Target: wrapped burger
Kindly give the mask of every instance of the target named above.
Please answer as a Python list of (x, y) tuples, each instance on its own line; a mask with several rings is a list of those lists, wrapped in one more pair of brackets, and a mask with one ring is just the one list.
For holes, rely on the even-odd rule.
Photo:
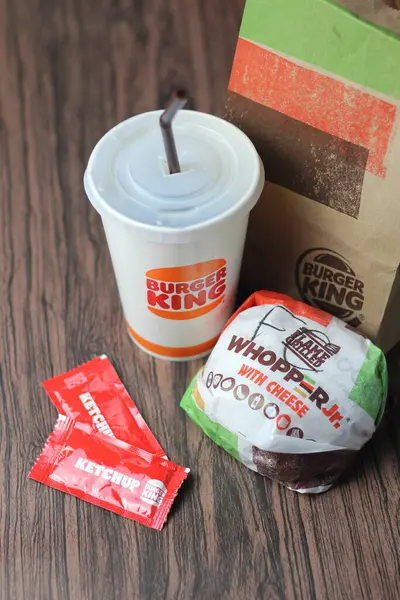
[(345, 323), (327, 313), (278, 293), (258, 292), (249, 298), (228, 323), (205, 366), (195, 377), (181, 402), (181, 406), (211, 439), (251, 469), (302, 493), (318, 493), (326, 491), (351, 463), (359, 450), (371, 438), (383, 414), (387, 392), (387, 373), (385, 355), (372, 342), (356, 332)]

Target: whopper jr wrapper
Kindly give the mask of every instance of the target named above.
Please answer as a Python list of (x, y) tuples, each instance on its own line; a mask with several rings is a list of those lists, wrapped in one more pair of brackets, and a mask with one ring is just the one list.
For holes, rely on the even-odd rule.
[[(247, 0), (230, 81), (226, 117), (242, 129), (253, 141), (264, 163), (267, 184), (251, 219), (243, 271), (244, 285), (250, 290), (264, 287), (285, 293), (332, 313), (366, 334), (387, 352), (400, 338), (400, 282), (398, 269), (400, 260), (400, 38), (400, 12), (386, 6), (382, 0), (293, 0)], [(390, 26), (393, 31), (381, 28), (376, 24)]]
[(317, 493), (326, 491), (351, 463), (359, 450), (372, 436), (384, 410), (387, 391), (387, 374), (385, 356), (374, 344), (329, 314), (283, 295), (269, 292), (256, 292), (236, 313), (224, 331), (205, 366), (195, 378), (181, 402), (182, 407), (210, 438), (251, 469), (282, 483), (291, 489), (301, 492)]

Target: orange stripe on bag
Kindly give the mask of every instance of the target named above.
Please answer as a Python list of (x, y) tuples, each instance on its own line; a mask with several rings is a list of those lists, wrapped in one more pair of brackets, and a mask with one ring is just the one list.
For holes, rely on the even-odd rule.
[(350, 82), (345, 83), (332, 77), (297, 64), (269, 50), (239, 37), (229, 86), (230, 90), (325, 132), (369, 150), (367, 170), (385, 180), (387, 155), (391, 136), (394, 128), (397, 111), (396, 106), (371, 94), (365, 90), (361, 90)]
[(145, 349), (152, 353), (169, 358), (186, 358), (203, 354), (212, 350), (219, 338), (219, 336), (201, 344), (193, 346), (180, 348), (163, 346), (148, 341), (143, 338), (133, 330), (129, 324), (127, 324), (129, 333), (136, 342)]

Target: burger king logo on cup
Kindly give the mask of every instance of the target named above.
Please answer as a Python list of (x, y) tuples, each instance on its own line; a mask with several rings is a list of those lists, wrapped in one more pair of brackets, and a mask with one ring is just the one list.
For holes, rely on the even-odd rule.
[(303, 253), (298, 260), (296, 267), (296, 282), (298, 290), (303, 300), (310, 304), (335, 315), (345, 321), (353, 327), (358, 327), (364, 320), (364, 316), (361, 312), (364, 304), (364, 283), (359, 279), (346, 258), (332, 250), (324, 248), (313, 248)]
[(179, 320), (184, 320), (197, 318), (210, 312), (223, 302), (226, 289), (226, 261), (221, 258), (186, 266), (163, 268), (149, 270), (146, 274), (147, 302), (148, 310), (159, 317), (166, 319)]

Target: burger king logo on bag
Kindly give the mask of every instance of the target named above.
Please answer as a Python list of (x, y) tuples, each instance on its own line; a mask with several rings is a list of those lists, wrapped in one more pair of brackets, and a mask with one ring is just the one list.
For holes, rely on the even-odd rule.
[(147, 302), (148, 310), (163, 319), (184, 320), (197, 318), (210, 312), (223, 302), (226, 289), (226, 261), (221, 258), (186, 266), (154, 269), (146, 273)]
[(359, 279), (346, 258), (332, 250), (324, 248), (314, 248), (303, 253), (298, 260), (296, 267), (296, 282), (298, 290), (303, 300), (308, 303), (332, 314), (340, 318), (353, 327), (358, 327), (364, 320), (364, 316), (361, 312), (364, 304), (364, 283)]

